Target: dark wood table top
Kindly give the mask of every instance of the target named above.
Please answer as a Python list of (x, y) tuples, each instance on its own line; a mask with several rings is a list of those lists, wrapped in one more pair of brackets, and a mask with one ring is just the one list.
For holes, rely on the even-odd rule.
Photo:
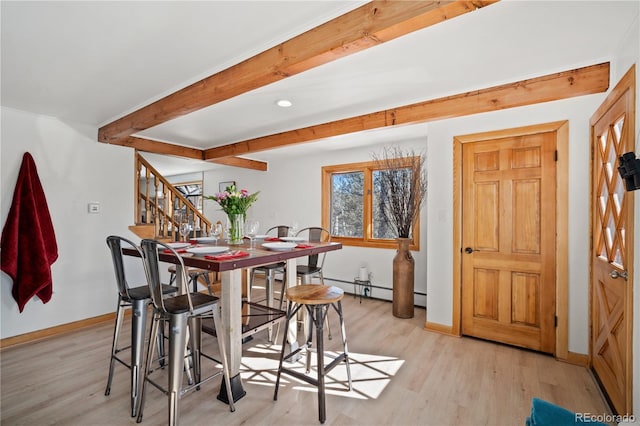
[[(274, 251), (261, 247), (260, 242), (254, 242), (254, 248), (250, 250), (248, 241), (246, 244), (229, 246), (231, 250), (240, 250), (249, 253), (249, 256), (219, 261), (207, 259), (203, 256), (197, 256), (190, 253), (180, 253), (185, 265), (215, 272), (222, 272), (237, 269), (255, 267), (268, 264), (283, 262), (289, 259), (308, 256), (342, 249), (342, 243), (302, 243), (313, 247), (307, 248), (295, 248), (289, 251)], [(177, 263), (177, 259), (171, 254), (160, 252), (158, 260), (169, 263)], [(127, 255), (138, 256), (138, 252), (132, 248), (123, 248), (123, 253)]]

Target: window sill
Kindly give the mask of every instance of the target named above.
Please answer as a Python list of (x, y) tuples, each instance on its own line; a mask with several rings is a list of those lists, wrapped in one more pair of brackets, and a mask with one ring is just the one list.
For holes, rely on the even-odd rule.
[[(345, 246), (363, 247), (372, 248), (390, 249), (395, 250), (397, 249), (397, 242), (394, 240), (383, 240), (367, 241), (360, 239), (344, 237), (340, 237), (332, 236), (331, 239), (332, 242), (338, 242)], [(420, 246), (414, 242), (410, 245), (409, 249), (412, 251), (420, 251)]]

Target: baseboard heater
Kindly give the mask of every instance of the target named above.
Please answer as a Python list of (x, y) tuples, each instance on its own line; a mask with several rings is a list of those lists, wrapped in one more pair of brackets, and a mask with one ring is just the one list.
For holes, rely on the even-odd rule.
[[(323, 277), (325, 281), (330, 281), (353, 285), (355, 281), (350, 281), (334, 278)], [(370, 287), (373, 288), (390, 291), (393, 291), (393, 289), (388, 287), (379, 286), (371, 284)], [(414, 291), (414, 295), (422, 296), (426, 297), (426, 293)]]

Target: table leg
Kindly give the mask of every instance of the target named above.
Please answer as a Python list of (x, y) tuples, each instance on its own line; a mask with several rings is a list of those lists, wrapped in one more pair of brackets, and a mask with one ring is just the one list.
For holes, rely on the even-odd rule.
[[(267, 269), (265, 277), (266, 301), (267, 306), (271, 308), (273, 307), (273, 286), (274, 274), (273, 269)], [(273, 342), (273, 327), (269, 326), (267, 333), (267, 339), (269, 342)]]
[[(287, 287), (293, 287), (297, 285), (297, 265), (296, 258), (286, 260), (286, 279)], [(288, 330), (284, 330), (287, 334), (287, 342), (289, 342), (290, 348), (290, 353), (295, 351), (299, 346), (297, 342), (297, 322), (294, 317), (289, 323)], [(298, 356), (289, 359), (288, 362), (294, 362), (298, 360), (301, 356), (301, 354), (296, 355)]]
[[(222, 272), (221, 304), (222, 316), (222, 324), (223, 336), (216, 337), (225, 339), (225, 343), (229, 365), (233, 400), (237, 401), (247, 393), (243, 389), (240, 376), (240, 372), (242, 353), (242, 274), (247, 272), (241, 269), (236, 269), (228, 271)], [(226, 389), (222, 382), (218, 399), (224, 401), (228, 401)]]
[[(241, 278), (241, 300), (249, 303), (242, 303), (241, 320), (242, 318), (242, 326), (248, 325), (250, 320), (250, 304), (251, 300), (250, 277), (251, 269), (247, 268), (248, 269), (242, 269)], [(253, 337), (249, 336), (245, 339), (243, 339), (242, 343), (245, 343)]]

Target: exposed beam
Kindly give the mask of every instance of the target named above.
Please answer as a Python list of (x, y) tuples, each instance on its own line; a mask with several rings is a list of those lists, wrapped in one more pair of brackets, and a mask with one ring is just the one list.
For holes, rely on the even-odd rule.
[(182, 146), (138, 137), (129, 136), (123, 140), (113, 142), (113, 144), (134, 148), (140, 151), (181, 157), (200, 160), (203, 160), (203, 151), (199, 149)]
[(261, 161), (243, 158), (237, 157), (225, 157), (227, 158), (216, 159), (210, 161), (215, 163), (225, 165), (260, 171), (268, 171), (268, 163)]
[(608, 89), (610, 66), (608, 62), (599, 64), (465, 93), (372, 113), (252, 139), (205, 150), (205, 160), (210, 161), (230, 156), (242, 155), (335, 136), (378, 128), (432, 121), (552, 101), (584, 95), (604, 92)]
[(445, 1), (391, 1), (375, 0), (211, 76), (199, 81), (108, 124), (99, 129), (98, 141), (108, 143), (114, 143), (146, 129), (244, 93), (363, 50), (494, 3), (499, 0)]
[[(200, 160), (204, 160), (204, 151), (199, 149), (186, 147), (158, 141), (151, 140), (143, 138), (130, 136), (125, 139), (113, 144), (134, 148), (139, 151), (180, 157)], [(265, 162), (256, 160), (241, 158), (231, 157), (213, 160), (211, 161), (219, 164), (232, 166), (261, 171), (267, 171), (269, 165)]]

